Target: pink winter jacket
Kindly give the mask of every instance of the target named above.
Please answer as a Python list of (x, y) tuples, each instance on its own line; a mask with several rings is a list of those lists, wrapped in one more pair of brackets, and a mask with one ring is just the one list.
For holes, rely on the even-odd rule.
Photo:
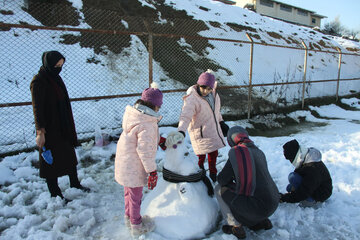
[(187, 90), (187, 95), (183, 97), (184, 103), (179, 121), (178, 130), (185, 132), (188, 130), (193, 149), (196, 155), (200, 155), (210, 153), (225, 146), (225, 141), (219, 122), (223, 120), (220, 110), (220, 98), (215, 89), (209, 94), (213, 94), (215, 98), (215, 107), (213, 112), (208, 102), (203, 97), (199, 95), (196, 89), (196, 84)]
[(124, 113), (122, 126), (123, 130), (118, 141), (115, 159), (115, 180), (120, 184), (126, 187), (141, 187), (147, 184), (148, 173), (156, 170), (156, 164), (155, 159), (159, 140), (158, 121), (162, 118), (159, 118), (143, 113), (131, 106), (127, 106)]

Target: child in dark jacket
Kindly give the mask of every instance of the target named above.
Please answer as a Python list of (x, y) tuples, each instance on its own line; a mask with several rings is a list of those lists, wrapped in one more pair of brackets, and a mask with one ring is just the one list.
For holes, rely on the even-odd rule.
[(317, 202), (323, 202), (331, 196), (332, 192), (332, 180), (329, 172), (326, 166), (321, 160), (321, 155), (320, 151), (312, 147), (308, 148), (299, 145), (299, 143), (295, 139), (288, 142), (283, 145), (283, 150), (285, 158), (291, 162), (295, 166), (295, 171), (290, 173), (288, 178), (290, 183), (287, 187), (288, 194), (281, 194), (281, 202), (295, 203), (300, 201), (305, 206), (310, 206)]

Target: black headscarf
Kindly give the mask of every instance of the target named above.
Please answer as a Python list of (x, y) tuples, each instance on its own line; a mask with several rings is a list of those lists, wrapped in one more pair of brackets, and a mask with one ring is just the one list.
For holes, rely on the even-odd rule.
[(64, 59), (64, 63), (65, 62), (65, 58), (60, 52), (56, 51), (47, 51), (49, 52), (44, 52), (42, 56), (42, 62), (43, 66), (47, 72), (49, 72), (51, 75), (56, 76), (61, 72), (62, 68), (63, 67), (55, 67), (56, 64), (60, 59)]

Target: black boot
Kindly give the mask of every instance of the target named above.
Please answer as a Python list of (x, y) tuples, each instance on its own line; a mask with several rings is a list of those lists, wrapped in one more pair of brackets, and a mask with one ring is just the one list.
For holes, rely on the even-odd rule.
[(47, 178), (46, 180), (49, 191), (51, 195), (51, 197), (56, 197), (58, 196), (65, 201), (65, 205), (66, 204), (71, 201), (63, 196), (61, 190), (58, 185), (58, 178)]
[(245, 239), (246, 237), (246, 233), (243, 227), (240, 225), (241, 226), (236, 226), (232, 227), (232, 234), (238, 238), (239, 239)]
[(70, 187), (79, 189), (85, 192), (89, 192), (92, 191), (88, 188), (81, 185), (77, 175), (77, 173), (73, 173), (75, 174), (70, 174), (69, 177), (70, 183)]
[(231, 234), (232, 232), (232, 226), (230, 225), (223, 225), (222, 227), (222, 231), (226, 234)]
[(215, 173), (211, 173), (210, 171), (210, 177), (214, 184), (217, 180), (217, 174)]
[(65, 197), (62, 194), (61, 190), (58, 185), (58, 178), (46, 178), (46, 182), (48, 187), (48, 189), (51, 195), (51, 197), (56, 197), (58, 196), (63, 199)]
[(264, 230), (268, 230), (272, 228), (273, 227), (271, 222), (268, 218), (260, 222), (253, 226), (252, 226), (248, 228), (254, 231)]
[(242, 239), (246, 238), (246, 233), (244, 229), (241, 225), (239, 226), (223, 225), (222, 227), (222, 231), (226, 234), (232, 234), (238, 238), (238, 239)]

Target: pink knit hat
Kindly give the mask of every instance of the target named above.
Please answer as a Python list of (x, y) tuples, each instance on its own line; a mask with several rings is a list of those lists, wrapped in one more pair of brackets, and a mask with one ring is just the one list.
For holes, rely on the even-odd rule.
[(215, 77), (212, 70), (208, 69), (208, 70), (200, 75), (198, 79), (197, 84), (201, 86), (202, 85), (207, 86), (213, 89), (214, 87), (215, 81)]
[(161, 107), (161, 106), (163, 102), (163, 96), (162, 92), (158, 89), (158, 87), (157, 83), (153, 82), (152, 84), (151, 82), (151, 87), (146, 89), (142, 92), (141, 99), (142, 100), (148, 102), (149, 102), (155, 106)]

